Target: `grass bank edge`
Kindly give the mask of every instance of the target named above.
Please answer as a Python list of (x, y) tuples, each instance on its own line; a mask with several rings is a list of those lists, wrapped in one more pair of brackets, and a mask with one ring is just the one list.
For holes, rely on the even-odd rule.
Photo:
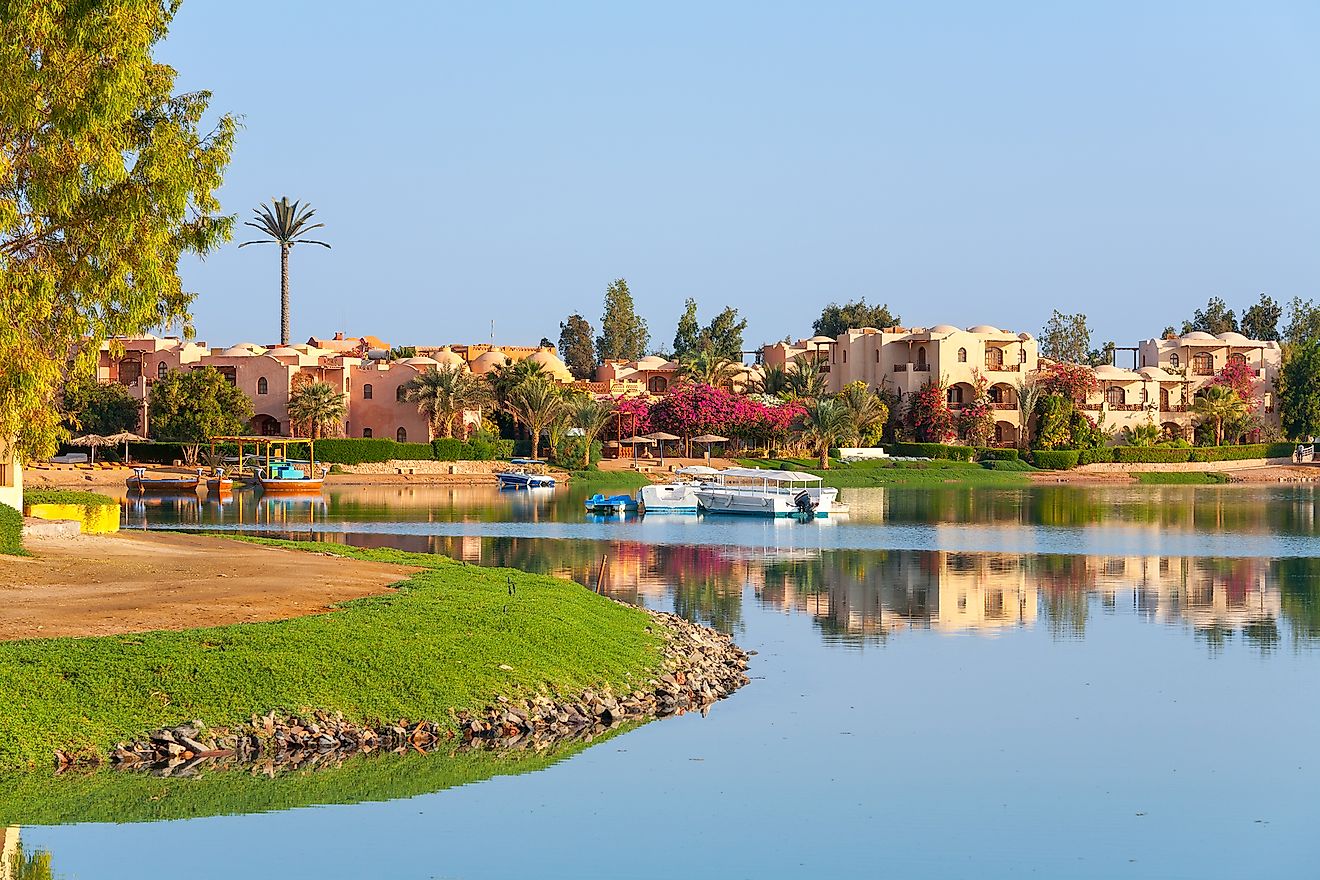
[(1035, 470), (1024, 463), (1018, 465), (1018, 469), (1008, 469), (1014, 463), (1002, 462), (974, 463), (937, 459), (930, 461), (904, 461), (878, 460), (848, 463), (832, 458), (829, 470), (821, 470), (816, 460), (783, 458), (773, 459), (740, 458), (736, 460), (739, 466), (778, 469), (789, 469), (821, 476), (824, 486), (838, 488), (864, 488), (882, 486), (946, 486), (954, 484), (996, 487), (1012, 487), (1028, 485), (1029, 481), (1026, 471)]
[(319, 543), (243, 538), (251, 543), (418, 567), (389, 594), (339, 603), (333, 612), (272, 622), (106, 636), (0, 642), (0, 753), (0, 773), (50, 766), (54, 749), (83, 749), (105, 754), (115, 743), (166, 725), (199, 718), (212, 726), (236, 724), (264, 711), (338, 710), (356, 721), (428, 720), (445, 723), (454, 711), (481, 709), (499, 695), (515, 698), (543, 692), (571, 693), (606, 686), (618, 691), (642, 684), (659, 665), (664, 636), (645, 612), (596, 595), (569, 580), (506, 569), (480, 567), (438, 556)]

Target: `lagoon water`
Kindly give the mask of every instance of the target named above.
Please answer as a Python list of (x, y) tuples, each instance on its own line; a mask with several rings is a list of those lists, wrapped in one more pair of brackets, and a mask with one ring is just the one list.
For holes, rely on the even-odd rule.
[(600, 520), (582, 514), (583, 491), (501, 493), (491, 488), (378, 487), (332, 488), (323, 499), (150, 499), (123, 505), (126, 527), (232, 530), (446, 554), (469, 562), (553, 573), (732, 632), (754, 656), (753, 683), (709, 712), (647, 724), (533, 770), (450, 787), (395, 783), (371, 789), (371, 802), (335, 804), (363, 796), (325, 783), (298, 808), (236, 816), (203, 803), (182, 820), (107, 825), (91, 806), (52, 810), (65, 825), (0, 816), (21, 828), (24, 850), (48, 850), (55, 875), (67, 877), (608, 877), (1218, 877), (1315, 876), (1320, 859), (1315, 791), (1320, 790), (1320, 541), (1315, 528), (1320, 494), (1311, 486), (843, 490), (848, 517), (811, 522), (656, 517)]

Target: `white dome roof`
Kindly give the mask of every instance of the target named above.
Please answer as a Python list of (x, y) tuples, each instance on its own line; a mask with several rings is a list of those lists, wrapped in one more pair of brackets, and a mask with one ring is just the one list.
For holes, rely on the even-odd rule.
[(277, 357), (295, 357), (299, 356), (299, 352), (290, 347), (277, 347), (266, 351), (265, 354)]
[(1251, 341), (1241, 333), (1230, 331), (1219, 334), (1216, 338), (1222, 341), (1229, 342), (1235, 344), (1246, 344)]
[(637, 369), (650, 370), (657, 369), (665, 366), (667, 362), (665, 359), (654, 355), (650, 355), (642, 358), (637, 361)]
[(1193, 331), (1180, 337), (1185, 341), (1216, 341), (1216, 338), (1210, 334), (1202, 331)]
[(571, 373), (564, 362), (554, 353), (546, 351), (537, 351), (528, 357), (529, 361), (541, 365), (543, 370), (558, 379), (571, 379)]
[(240, 343), (227, 349), (223, 353), (224, 356), (235, 357), (256, 356), (254, 355), (265, 353), (265, 349), (252, 343)]
[(977, 326), (970, 327), (968, 332), (982, 334), (998, 334), (1004, 331), (990, 325), (975, 325)]
[(1095, 375), (1099, 377), (1124, 378), (1132, 377), (1136, 375), (1128, 371), (1109, 364), (1104, 364), (1094, 368)]
[(438, 362), (432, 358), (421, 356), (400, 360), (400, 364), (420, 367), (433, 366), (439, 366)]
[(434, 356), (435, 361), (439, 364), (449, 366), (465, 366), (466, 362), (461, 356), (454, 352), (449, 347), (445, 347), (436, 352)]
[(930, 328), (929, 332), (934, 333), (946, 333), (961, 332), (960, 329), (952, 325), (946, 324), (939, 324)]
[(506, 354), (501, 349), (493, 349), (476, 358), (471, 364), (471, 369), (474, 373), (483, 374), (495, 369), (503, 366), (508, 359)]
[(833, 338), (821, 335), (817, 335), (805, 341), (812, 343), (833, 343), (837, 340)]
[(1146, 366), (1138, 370), (1139, 374), (1145, 377), (1158, 380), (1168, 380), (1173, 378), (1166, 371), (1159, 367), (1155, 366)]

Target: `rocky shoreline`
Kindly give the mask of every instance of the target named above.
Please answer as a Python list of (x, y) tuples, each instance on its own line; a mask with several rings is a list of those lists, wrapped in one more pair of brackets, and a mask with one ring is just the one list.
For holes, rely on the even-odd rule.
[[(200, 720), (154, 731), (141, 740), (116, 745), (108, 759), (114, 769), (174, 777), (194, 776), (206, 769), (241, 768), (268, 774), (336, 765), (352, 755), (383, 752), (428, 753), (437, 751), (543, 749), (567, 742), (590, 740), (621, 725), (698, 711), (705, 715), (712, 705), (748, 683), (749, 656), (728, 636), (665, 612), (646, 611), (666, 635), (660, 670), (642, 686), (618, 695), (604, 688), (569, 696), (543, 695), (515, 701), (499, 694), (480, 713), (457, 712), (447, 721), (401, 719), (394, 723), (360, 724), (346, 720), (341, 713), (317, 712), (288, 716), (274, 711), (237, 726), (209, 728)], [(98, 754), (60, 751), (56, 753), (56, 770), (98, 766), (104, 759)]]

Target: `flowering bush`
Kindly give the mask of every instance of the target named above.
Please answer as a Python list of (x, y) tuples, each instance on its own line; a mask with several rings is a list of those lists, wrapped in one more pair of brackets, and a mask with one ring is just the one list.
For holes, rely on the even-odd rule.
[(1092, 369), (1085, 365), (1069, 363), (1049, 363), (1041, 369), (1038, 381), (1041, 385), (1043, 394), (1057, 394), (1075, 402), (1085, 402), (1088, 395), (1099, 390), (1099, 383)]
[(803, 413), (803, 405), (797, 401), (772, 405), (751, 397), (735, 394), (725, 389), (694, 383), (680, 387), (652, 406), (649, 412), (649, 428), (688, 437), (709, 433), (717, 434), (750, 443), (770, 445), (786, 440), (795, 420)]
[(620, 398), (615, 399), (613, 405), (620, 423), (620, 429), (611, 428), (606, 434), (615, 433), (620, 430), (627, 435), (642, 435), (651, 433), (653, 429), (650, 417), (651, 404), (646, 400), (639, 398)]
[(974, 446), (986, 446), (993, 434), (995, 421), (989, 395), (987, 380), (978, 371), (974, 371), (974, 388), (972, 401), (964, 405), (957, 418), (958, 429), (962, 437)]
[(928, 379), (921, 389), (912, 396), (906, 411), (908, 422), (915, 438), (919, 442), (947, 442), (955, 438), (954, 420), (947, 406), (947, 393), (942, 381), (937, 381), (933, 379)]
[(1209, 384), (1224, 386), (1236, 392), (1239, 398), (1248, 404), (1249, 409), (1255, 410), (1262, 401), (1255, 396), (1255, 370), (1244, 361), (1229, 361), (1212, 380)]

